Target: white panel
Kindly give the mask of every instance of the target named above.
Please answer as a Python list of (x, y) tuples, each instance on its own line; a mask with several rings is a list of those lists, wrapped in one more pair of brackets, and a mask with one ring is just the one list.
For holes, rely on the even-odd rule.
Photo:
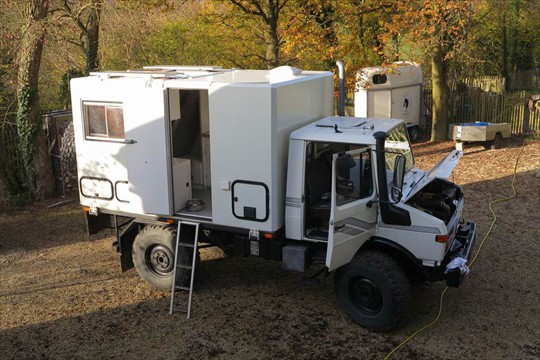
[(391, 117), (391, 90), (384, 90), (382, 91), (368, 91), (368, 101), (367, 108), (368, 117), (381, 118), (387, 119)]
[(191, 186), (191, 171), (190, 160), (186, 159), (176, 158), (172, 158), (172, 165), (173, 169), (172, 171), (172, 175), (174, 198), (174, 208), (177, 213), (179, 211), (186, 206), (186, 202), (191, 199), (192, 195)]
[[(79, 180), (85, 177), (90, 177), (107, 179), (112, 185), (127, 181), (127, 158), (125, 150), (125, 144), (118, 142), (95, 140), (85, 140), (84, 133), (84, 121), (82, 111), (82, 101), (93, 101), (124, 104), (124, 95), (123, 86), (117, 82), (110, 83), (104, 82), (95, 77), (73, 79), (71, 83), (73, 120), (76, 146), (78, 175)], [(80, 193), (80, 204), (86, 206), (93, 206), (103, 209), (114, 211), (130, 212), (129, 204), (125, 200), (129, 200), (130, 194), (125, 192), (120, 193), (124, 202), (118, 200), (113, 194), (113, 199), (108, 200), (97, 198), (90, 198), (83, 196), (82, 191), (89, 192), (96, 192), (110, 197), (110, 185), (105, 189), (92, 189), (95, 185), (85, 181)]]
[(421, 89), (419, 85), (409, 87), (392, 89), (392, 105), (391, 118), (400, 119), (404, 120), (407, 123), (418, 125), (420, 120), (420, 110), (421, 102), (420, 93)]
[[(233, 215), (232, 202), (232, 191), (220, 188), (220, 181), (227, 181), (234, 182), (235, 180), (252, 181), (263, 183), (269, 187), (272, 195), (271, 181), (272, 165), (271, 139), (272, 135), (271, 124), (271, 87), (262, 85), (233, 85), (225, 87), (212, 88), (210, 92), (210, 140), (211, 156), (213, 221), (217, 224), (249, 228), (255, 227), (252, 221), (238, 219)], [(270, 230), (269, 226), (257, 223), (260, 230)]]
[(286, 239), (292, 239), (301, 240), (304, 229), (304, 203), (301, 201), (304, 196), (305, 183), (304, 179), (305, 159), (305, 142), (302, 140), (291, 140), (289, 150), (287, 177), (286, 202), (285, 214), (286, 232)]
[(169, 125), (165, 120), (165, 97), (161, 82), (154, 79), (151, 87), (144, 81), (125, 91), (130, 93), (126, 100), (124, 114), (125, 122), (126, 138), (134, 143), (125, 145), (128, 161), (128, 178), (132, 195), (130, 206), (131, 211), (140, 214), (173, 214), (170, 178), (170, 167), (169, 132)]
[(354, 105), (355, 117), (368, 117), (368, 95), (367, 97), (368, 92), (365, 90), (361, 90), (354, 93)]
[(180, 99), (180, 91), (176, 89), (169, 89), (168, 91), (169, 97), (168, 101), (169, 107), (169, 117), (171, 121), (176, 120), (181, 118)]
[(209, 98), (208, 91), (200, 91), (200, 106), (201, 128), (201, 133), (207, 133), (209, 130)]
[(196, 187), (201, 188), (203, 187), (203, 169), (202, 162), (199, 160), (195, 159), (191, 159), (190, 161), (191, 165), (191, 177), (192, 187)]

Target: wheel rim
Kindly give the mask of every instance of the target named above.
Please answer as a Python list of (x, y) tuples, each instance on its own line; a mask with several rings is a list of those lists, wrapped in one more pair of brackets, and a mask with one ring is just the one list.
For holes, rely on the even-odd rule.
[(383, 299), (380, 289), (370, 279), (362, 277), (354, 277), (349, 283), (348, 289), (350, 298), (354, 306), (360, 311), (369, 315), (375, 315), (381, 311), (383, 303)]
[(146, 252), (146, 263), (149, 269), (155, 274), (159, 276), (166, 276), (170, 275), (174, 265), (174, 255), (172, 251), (167, 247), (162, 245), (154, 245), (156, 246), (149, 247)]

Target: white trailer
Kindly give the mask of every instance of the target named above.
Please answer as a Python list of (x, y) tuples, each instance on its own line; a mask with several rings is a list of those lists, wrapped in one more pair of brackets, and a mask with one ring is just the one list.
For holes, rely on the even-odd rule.
[[(455, 151), (428, 173), (416, 168), (404, 121), (332, 116), (333, 96), (333, 75), (329, 72), (302, 71), (291, 67), (282, 67), (271, 70), (233, 70), (210, 67), (161, 66), (132, 71), (95, 73), (71, 81), (74, 123), (81, 203), (84, 207), (89, 233), (95, 233), (108, 226), (117, 230), (116, 246), (120, 254), (122, 271), (134, 267), (149, 284), (161, 290), (171, 289), (177, 281), (175, 259), (186, 257), (192, 276), (196, 261), (185, 254), (186, 238), (222, 248), (229, 253), (281, 261), (285, 269), (304, 272), (312, 267), (320, 269), (312, 277), (335, 272), (336, 291), (341, 306), (354, 321), (372, 330), (385, 331), (394, 328), (406, 310), (411, 281), (444, 280), (457, 287), (464, 277), (459, 268), (447, 267), (456, 258), (468, 259), (476, 235), (474, 223), (460, 222), (463, 205), (463, 193), (460, 187), (446, 180), (462, 153)], [(195, 225), (191, 231), (175, 234), (182, 224)], [(187, 280), (185, 273), (180, 275), (181, 283)]]
[(402, 119), (406, 124), (412, 142), (417, 139), (419, 132), (422, 103), (422, 83), (423, 83), (421, 66), (415, 62), (394, 62), (388, 66), (371, 67), (360, 69), (357, 73), (356, 80), (357, 80), (354, 99), (355, 116), (389, 119)]

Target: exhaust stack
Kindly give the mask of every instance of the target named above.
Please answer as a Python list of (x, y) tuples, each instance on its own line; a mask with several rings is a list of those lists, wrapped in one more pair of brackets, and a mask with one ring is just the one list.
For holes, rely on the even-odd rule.
[(337, 60), (336, 64), (338, 68), (339, 88), (338, 109), (338, 115), (340, 116), (344, 116), (345, 114), (345, 69), (344, 64), (342, 60)]

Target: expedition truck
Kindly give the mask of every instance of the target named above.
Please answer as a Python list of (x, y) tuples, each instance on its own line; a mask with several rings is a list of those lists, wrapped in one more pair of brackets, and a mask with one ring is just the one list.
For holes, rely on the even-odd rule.
[(284, 269), (305, 272), (313, 265), (320, 268), (313, 276), (324, 276), (335, 271), (335, 289), (339, 304), (352, 320), (369, 329), (384, 331), (392, 329), (405, 314), (412, 281), (446, 280), (449, 285), (458, 286), (463, 277), (459, 268), (446, 268), (454, 258), (468, 259), (475, 239), (475, 224), (460, 220), (463, 208), (463, 190), (446, 179), (462, 154), (456, 150), (429, 172), (416, 168), (405, 124), (402, 120), (333, 116), (333, 73), (282, 67), (271, 70), (240, 70), (205, 67), (160, 66), (122, 72), (98, 72), (71, 81), (71, 87), (80, 197), (90, 234), (110, 226), (116, 231), (116, 242), (123, 272), (134, 267), (143, 279), (157, 289), (172, 290), (175, 259), (187, 255), (186, 249), (177, 245), (176, 231), (184, 224), (198, 225), (182, 236), (196, 238), (195, 243), (219, 246), (228, 253), (280, 261)]

